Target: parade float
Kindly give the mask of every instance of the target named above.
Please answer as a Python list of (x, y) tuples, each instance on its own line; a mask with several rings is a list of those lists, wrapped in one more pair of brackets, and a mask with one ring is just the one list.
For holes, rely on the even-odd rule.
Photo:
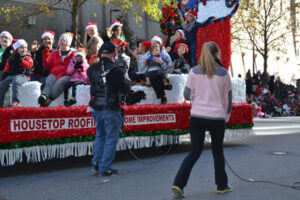
[[(72, 156), (79, 157), (93, 154), (93, 143), (96, 130), (94, 121), (91, 114), (88, 110), (88, 103), (90, 98), (89, 85), (82, 85), (77, 87), (76, 105), (71, 107), (63, 107), (63, 95), (52, 102), (48, 108), (39, 107), (37, 100), (40, 95), (40, 83), (34, 81), (23, 84), (20, 96), (20, 107), (12, 108), (0, 108), (0, 166), (10, 166), (20, 162), (39, 162), (55, 158), (64, 158)], [(118, 150), (132, 149), (175, 144), (179, 144), (188, 141), (188, 136), (189, 119), (191, 103), (184, 101), (183, 94), (183, 90), (187, 79), (187, 75), (176, 75), (169, 75), (170, 82), (174, 88), (166, 93), (168, 104), (160, 104), (152, 88), (139, 85), (133, 85), (132, 90), (137, 91), (141, 90), (145, 92), (147, 98), (134, 105), (126, 105), (122, 106), (125, 112), (123, 129), (120, 135), (120, 139), (118, 145)], [(232, 113), (229, 121), (226, 125), (225, 141), (230, 141), (244, 138), (253, 135), (252, 129), (253, 125), (253, 113), (251, 105), (246, 104), (245, 87), (245, 81), (238, 78), (232, 78), (233, 94), (233, 100)], [(223, 8), (230, 8), (228, 14), (213, 23), (204, 27), (205, 31), (199, 30), (198, 36), (198, 45), (206, 41), (202, 37), (205, 32), (212, 38), (205, 38), (209, 41), (216, 41), (222, 49), (224, 48), (230, 51), (230, 17), (227, 16), (233, 16), (233, 9), (237, 10), (238, 1), (230, 1), (225, 0), (216, 2), (224, 2)], [(199, 1), (197, 4), (198, 12), (206, 6), (211, 8), (213, 1)], [(221, 52), (225, 57), (223, 61), (224, 67), (228, 68), (230, 61), (230, 54)], [(229, 30), (214, 32), (218, 29), (223, 30), (224, 26), (228, 28), (229, 25)], [(206, 141), (210, 141), (209, 133), (207, 134)], [(193, 9), (196, 7), (186, 7), (186, 9)], [(221, 45), (216, 39), (221, 40)], [(211, 36), (211, 31), (215, 33)], [(9, 99), (9, 92), (7, 96)]]

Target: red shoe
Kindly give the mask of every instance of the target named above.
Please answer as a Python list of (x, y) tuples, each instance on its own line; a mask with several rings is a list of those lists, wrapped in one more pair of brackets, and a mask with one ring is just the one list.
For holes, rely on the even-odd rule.
[(20, 105), (19, 101), (16, 101), (16, 100), (10, 103), (11, 108), (12, 107), (18, 107)]

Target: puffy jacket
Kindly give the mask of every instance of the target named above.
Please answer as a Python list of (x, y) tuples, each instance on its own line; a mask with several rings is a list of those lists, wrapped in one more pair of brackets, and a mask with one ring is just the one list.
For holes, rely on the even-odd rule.
[(84, 60), (82, 64), (81, 65), (82, 68), (77, 68), (79, 69), (74, 68), (76, 62), (74, 57), (70, 62), (67, 71), (68, 75), (72, 76), (70, 81), (73, 82), (79, 81), (85, 83), (85, 84), (89, 84), (89, 80), (87, 75), (87, 71), (89, 67), (89, 64), (88, 64), (86, 59), (84, 57)]
[(32, 57), (29, 55), (20, 56), (19, 54), (15, 54), (15, 55), (10, 57), (3, 71), (5, 73), (8, 75), (11, 75), (24, 74), (27, 76), (29, 76), (32, 71), (33, 65), (34, 65)]
[(11, 54), (12, 46), (11, 46), (7, 47), (7, 49), (3, 52), (2, 57), (2, 61), (0, 63), (0, 71), (3, 71), (9, 58)]
[(49, 75), (50, 71), (45, 69), (45, 67), (44, 66), (48, 63), (46, 63), (48, 58), (53, 50), (48, 49), (50, 48), (44, 48), (46, 47), (42, 46), (38, 49), (38, 51), (32, 54), (34, 59), (34, 70), (32, 74), (32, 75), (40, 77), (47, 76)]
[(120, 95), (129, 93), (130, 91), (131, 84), (129, 80), (124, 78), (124, 72), (113, 63), (110, 59), (106, 58), (101, 58), (101, 61), (89, 67), (88, 72), (87, 72), (91, 86), (90, 92), (91, 94), (91, 99), (89, 104), (93, 109), (100, 110), (107, 108), (114, 110), (120, 110)]
[(68, 74), (67, 72), (68, 66), (70, 62), (75, 56), (75, 54), (76, 50), (71, 49), (70, 53), (65, 57), (63, 63), (61, 53), (59, 49), (58, 49), (54, 51), (53, 51), (48, 58), (46, 63), (44, 63), (44, 67), (45, 69), (50, 71), (50, 74), (57, 76), (57, 80), (64, 76), (67, 76)]

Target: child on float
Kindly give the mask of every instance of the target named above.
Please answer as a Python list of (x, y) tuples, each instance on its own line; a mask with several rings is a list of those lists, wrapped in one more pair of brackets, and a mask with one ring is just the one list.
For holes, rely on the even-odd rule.
[(150, 56), (145, 60), (145, 64), (148, 66), (147, 69), (146, 73), (145, 74), (146, 84), (149, 88), (151, 85), (150, 74), (153, 73), (160, 74), (162, 78), (162, 82), (165, 90), (171, 90), (173, 85), (169, 84), (169, 80), (167, 79), (166, 75), (162, 69), (162, 65), (159, 63), (153, 60), (154, 57), (160, 58), (165, 62), (166, 62), (164, 57), (161, 54), (161, 52), (160, 47), (156, 46), (152, 46), (150, 49)]
[(169, 22), (166, 23), (174, 30), (178, 30), (181, 29), (185, 31), (186, 38), (188, 45), (189, 43), (189, 48), (191, 52), (191, 57), (189, 62), (191, 65), (192, 66), (196, 66), (197, 64), (196, 58), (197, 50), (197, 36), (198, 28), (204, 27), (206, 24), (211, 23), (214, 18), (215, 17), (211, 17), (207, 19), (204, 23), (200, 23), (196, 21), (197, 17), (197, 12), (190, 10), (185, 15), (186, 17), (183, 26), (179, 27), (177, 27), (173, 24)]
[(10, 83), (11, 85), (12, 83), (12, 101), (10, 105), (13, 107), (15, 107), (19, 106), (20, 102), (19, 100), (20, 94), (21, 85), (29, 81), (30, 79), (30, 74), (32, 73), (32, 69), (34, 64), (33, 60), (30, 54), (27, 49), (28, 44), (25, 40), (21, 39), (16, 41), (13, 45), (14, 50), (12, 54), (7, 62), (2, 75), (0, 83), (0, 107), (3, 107), (5, 93), (8, 91)]
[(2, 31), (0, 34), (0, 79), (1, 79), (3, 71), (8, 60), (11, 54), (12, 50), (12, 46), (13, 38), (11, 34), (7, 31)]
[(176, 54), (174, 56), (173, 64), (174, 68), (172, 74), (180, 74), (184, 73), (185, 74), (189, 73), (190, 67), (190, 66), (185, 58), (185, 55), (187, 55), (189, 51), (189, 49), (187, 45), (183, 43), (177, 43), (175, 47), (174, 52), (176, 52)]
[[(89, 65), (86, 58), (86, 50), (83, 48), (78, 48), (78, 49), (75, 54), (75, 58), (73, 58), (70, 62), (68, 66), (67, 72), (69, 76), (71, 76), (70, 82), (66, 85), (64, 93), (64, 105), (66, 106), (70, 106), (75, 104), (76, 102), (76, 90), (78, 85), (80, 85), (85, 84), (85, 85), (89, 84), (88, 76), (87, 75), (87, 71), (89, 67)], [(68, 91), (71, 86), (72, 88), (72, 96), (70, 100), (68, 100)]]
[(151, 47), (151, 43), (147, 41), (141, 41), (143, 42), (139, 42), (138, 47), (133, 51), (129, 49), (129, 51), (136, 59), (138, 66), (138, 71), (136, 72), (132, 72), (129, 76), (131, 80), (133, 85), (138, 84), (145, 84), (145, 74), (142, 72), (141, 72), (139, 63), (143, 56), (143, 55), (147, 53)]
[[(181, 29), (177, 29), (179, 30), (176, 30), (175, 36), (175, 40), (176, 41), (172, 42), (171, 46), (166, 47), (166, 50), (170, 56), (172, 60), (173, 61), (174, 61), (176, 57), (177, 59), (177, 52), (175, 50), (176, 45), (180, 43), (184, 43), (188, 45), (188, 43), (185, 36), (185, 32)], [(189, 58), (189, 54), (187, 52), (185, 55), (185, 58), (188, 62)]]
[(107, 35), (111, 42), (116, 39), (122, 39), (120, 40), (125, 41), (125, 37), (123, 33), (123, 28), (122, 30), (123, 25), (120, 21), (116, 20), (114, 20), (111, 24), (109, 28), (107, 28)]

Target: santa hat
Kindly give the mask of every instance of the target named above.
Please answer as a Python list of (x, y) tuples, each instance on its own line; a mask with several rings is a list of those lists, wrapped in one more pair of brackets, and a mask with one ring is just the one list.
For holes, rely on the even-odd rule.
[(79, 55), (83, 57), (84, 59), (86, 56), (86, 49), (84, 48), (78, 48), (75, 54), (75, 57)]
[(90, 28), (93, 28), (97, 30), (97, 28), (98, 24), (96, 23), (89, 22), (86, 26), (86, 30)]
[(97, 54), (93, 54), (90, 59), (89, 61), (89, 65), (92, 65), (93, 63), (93, 59), (96, 58), (100, 58)]
[(193, 15), (197, 20), (197, 16), (198, 16), (196, 11), (190, 10), (185, 14), (187, 16), (189, 14)]
[(123, 41), (124, 40), (118, 39), (114, 39), (113, 42), (113, 44), (118, 45), (125, 47), (129, 44), (128, 43)]
[(179, 32), (184, 40), (185, 38), (186, 40), (185, 33), (182, 29), (181, 29), (179, 29), (175, 32)]
[(15, 50), (22, 46), (23, 45), (27, 47), (28, 46), (27, 42), (23, 39), (20, 39), (16, 41), (13, 45), (13, 49)]
[(161, 46), (165, 45), (163, 43), (163, 41), (159, 36), (155, 35), (151, 40), (152, 41), (158, 41), (156, 42), (160, 43)]
[(70, 32), (65, 32), (67, 33), (63, 33), (61, 36), (61, 37), (64, 36), (66, 37), (69, 45), (71, 45), (73, 38), (74, 34)]
[(175, 47), (174, 51), (177, 52), (177, 50), (180, 46), (184, 46), (186, 50), (186, 54), (187, 52), (188, 54), (189, 50), (188, 46), (184, 43), (179, 43), (175, 45)]
[(142, 41), (141, 44), (148, 49), (152, 48), (151, 47), (151, 43), (147, 41)]
[(55, 35), (55, 33), (51, 31), (44, 31), (44, 33), (42, 35), (42, 39), (46, 37), (48, 37), (52, 39), (54, 39)]
[(123, 26), (123, 24), (121, 24), (121, 22), (117, 20), (114, 20), (111, 24), (109, 28), (112, 30), (115, 26)]
[(12, 35), (7, 31), (2, 31), (0, 35), (1, 38), (5, 33), (9, 38), (11, 42), (13, 39)]

